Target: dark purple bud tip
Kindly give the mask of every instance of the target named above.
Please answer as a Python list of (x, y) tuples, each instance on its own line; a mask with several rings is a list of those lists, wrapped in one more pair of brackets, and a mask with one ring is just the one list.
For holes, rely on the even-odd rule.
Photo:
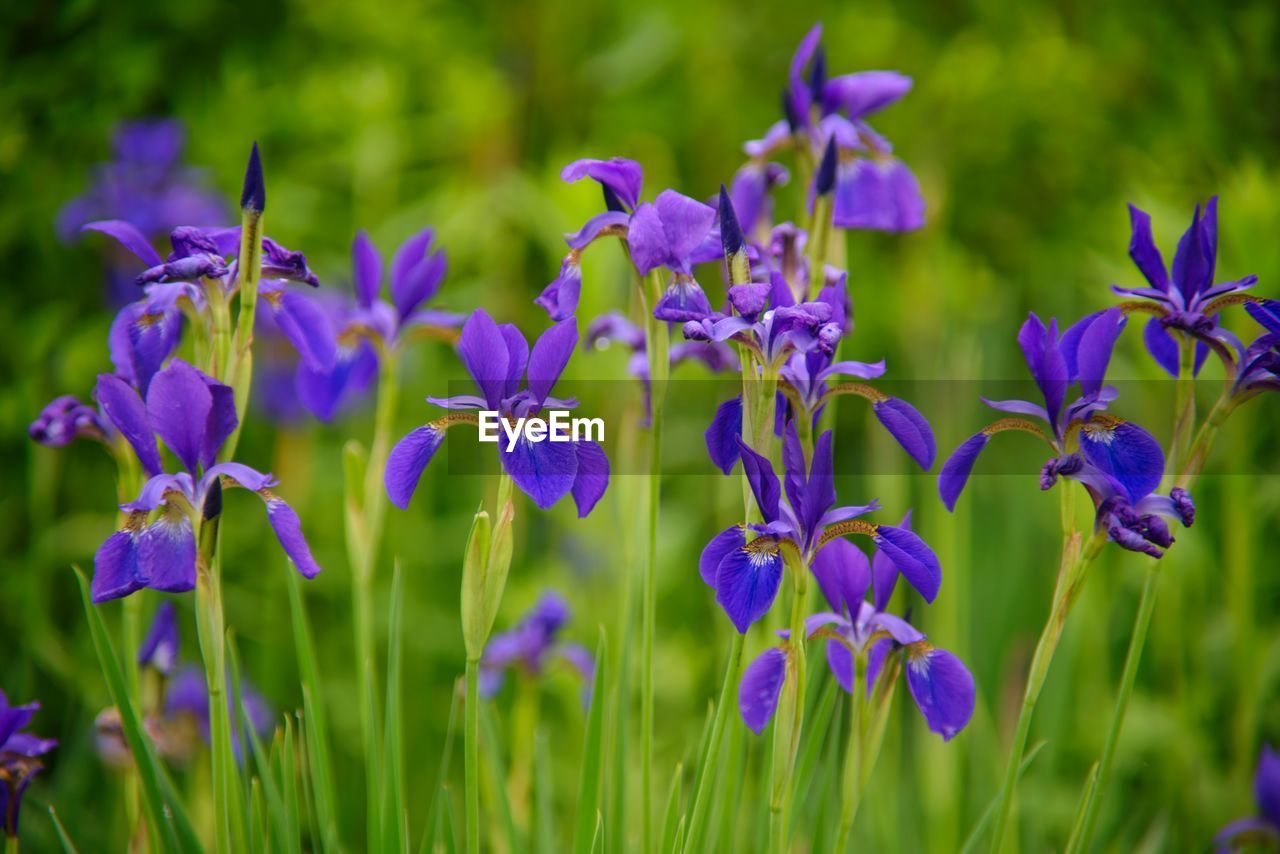
[(796, 111), (789, 91), (784, 89), (782, 93), (782, 103), (784, 115), (790, 130), (794, 135), (802, 126), (802, 122), (800, 117)]
[(816, 102), (821, 102), (823, 98), (823, 91), (827, 78), (825, 51), (823, 47), (819, 44), (812, 60), (809, 82), (811, 98)]
[(743, 237), (740, 225), (730, 198), (723, 183), (720, 188), (719, 203), (719, 218), (721, 237), (723, 250), (726, 257), (730, 257), (743, 250)]
[(209, 488), (205, 498), (202, 510), (202, 515), (205, 520), (212, 520), (217, 518), (222, 513), (222, 491), (221, 478), (215, 478)]
[(1170, 493), (1170, 498), (1173, 502), (1184, 527), (1190, 527), (1195, 521), (1195, 505), (1188, 491), (1180, 487), (1174, 487)]
[(833, 191), (835, 184), (837, 156), (834, 134), (829, 139), (821, 161), (816, 173), (814, 189), (816, 195), (821, 196), (829, 195)]
[(245, 175), (241, 199), (241, 209), (262, 213), (265, 208), (265, 186), (262, 167), (258, 145), (255, 140), (252, 147)]

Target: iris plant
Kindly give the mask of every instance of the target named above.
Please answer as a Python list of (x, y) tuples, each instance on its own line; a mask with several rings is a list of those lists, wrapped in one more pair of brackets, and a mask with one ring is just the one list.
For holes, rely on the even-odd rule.
[(1263, 745), (1254, 779), (1254, 793), (1258, 814), (1253, 817), (1233, 821), (1220, 831), (1214, 841), (1217, 850), (1224, 852), (1255, 842), (1263, 846), (1280, 845), (1280, 755), (1268, 745)]
[(19, 817), (23, 797), (32, 780), (44, 767), (42, 757), (55, 748), (59, 742), (53, 739), (45, 739), (25, 731), (41, 704), (33, 702), (17, 706), (12, 706), (4, 692), (0, 690), (0, 817), (6, 838), (10, 840), (10, 846), (15, 850), (19, 827)]

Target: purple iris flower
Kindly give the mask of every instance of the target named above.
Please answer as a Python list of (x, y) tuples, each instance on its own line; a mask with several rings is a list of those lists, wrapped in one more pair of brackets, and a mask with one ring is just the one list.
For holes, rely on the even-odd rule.
[(1150, 216), (1133, 205), (1129, 206), (1131, 225), (1130, 257), (1148, 282), (1149, 287), (1127, 288), (1112, 285), (1113, 291), (1123, 296), (1137, 297), (1145, 301), (1136, 304), (1136, 309), (1153, 313), (1144, 330), (1144, 342), (1157, 363), (1176, 378), (1180, 371), (1179, 345), (1169, 332), (1174, 329), (1197, 340), (1197, 349), (1194, 371), (1198, 372), (1210, 349), (1215, 349), (1230, 361), (1230, 351), (1243, 352), (1244, 348), (1233, 334), (1218, 324), (1218, 309), (1240, 301), (1238, 294), (1252, 287), (1258, 279), (1253, 275), (1225, 283), (1214, 283), (1217, 243), (1217, 196), (1206, 202), (1203, 211), (1197, 204), (1191, 224), (1178, 243), (1171, 270), (1166, 269), (1163, 258), (1152, 237)]
[(573, 182), (589, 177), (601, 185), (607, 210), (591, 218), (578, 232), (565, 237), (570, 249), (555, 280), (535, 300), (556, 322), (572, 316), (577, 308), (581, 286), (580, 257), (585, 248), (598, 239), (611, 236), (623, 238), (635, 269), (642, 277), (661, 267), (674, 273), (667, 290), (654, 307), (654, 317), (671, 323), (698, 319), (711, 313), (711, 306), (692, 274), (693, 265), (721, 257), (718, 241), (708, 240), (716, 217), (715, 208), (671, 190), (662, 191), (652, 203), (639, 201), (642, 184), (641, 165), (624, 157), (607, 160), (584, 159), (568, 164), (561, 173), (562, 180)]
[(36, 701), (20, 706), (11, 706), (6, 695), (0, 689), (0, 815), (7, 838), (16, 838), (18, 834), (19, 814), (23, 796), (35, 775), (44, 767), (41, 757), (57, 746), (57, 740), (41, 738), (28, 732), (23, 732), (41, 705)]
[[(853, 692), (855, 656), (867, 658), (866, 691), (869, 697), (887, 666), (897, 666), (891, 657), (904, 654), (908, 690), (930, 729), (948, 741), (966, 726), (975, 707), (975, 684), (972, 676), (958, 656), (929, 644), (924, 634), (903, 619), (887, 613), (863, 599), (872, 584), (872, 572), (863, 553), (846, 540), (834, 540), (825, 547), (813, 567), (831, 610), (813, 614), (805, 620), (806, 640), (825, 639), (827, 665), (845, 693)], [(758, 735), (774, 715), (787, 674), (788, 647), (784, 644), (766, 650), (745, 668), (739, 688), (739, 709), (745, 724)], [(790, 643), (788, 629), (778, 633)]]
[(771, 126), (763, 138), (746, 143), (744, 149), (755, 165), (753, 194), (760, 192), (761, 172), (770, 157), (786, 147), (805, 146), (816, 164), (830, 144), (834, 144), (835, 162), (834, 188), (817, 187), (820, 170), (815, 170), (815, 184), (809, 192), (833, 192), (832, 223), (839, 228), (903, 232), (923, 227), (925, 206), (918, 182), (909, 168), (892, 154), (892, 145), (866, 122), (867, 117), (903, 98), (911, 89), (912, 79), (895, 71), (868, 71), (827, 78), (820, 48), (821, 25), (817, 25), (803, 38), (791, 61), (788, 86), (783, 95), (784, 119)]
[(1280, 845), (1280, 755), (1268, 745), (1264, 745), (1259, 760), (1254, 780), (1254, 791), (1258, 812), (1257, 816), (1234, 821), (1222, 829), (1213, 840), (1217, 851), (1225, 852), (1255, 843), (1269, 850), (1270, 846)]
[[(428, 399), (433, 404), (451, 410), (477, 410), (497, 413), (501, 420), (512, 425), (547, 408), (565, 410), (576, 407), (576, 401), (551, 397), (551, 392), (579, 340), (574, 318), (559, 322), (543, 333), (530, 349), (526, 339), (513, 324), (498, 325), (483, 309), (477, 309), (464, 325), (458, 345), (459, 353), (480, 394)], [(548, 509), (567, 494), (572, 494), (580, 517), (587, 516), (606, 490), (609, 477), (609, 461), (597, 442), (586, 440), (572, 442), (532, 441), (522, 431), (512, 450), (501, 434), (497, 446), (502, 468), (539, 508)], [(386, 466), (385, 485), (389, 500), (401, 509), (406, 509), (424, 470), (444, 440), (446, 429), (460, 422), (478, 423), (476, 416), (454, 412), (410, 432), (392, 450)]]
[(66, 395), (56, 398), (48, 404), (29, 426), (28, 431), (30, 438), (40, 444), (50, 447), (63, 447), (78, 439), (91, 439), (107, 443), (115, 436), (115, 431), (109, 420), (105, 418), (99, 410), (82, 402), (73, 396)]
[[(374, 243), (363, 230), (357, 234), (352, 246), (354, 301), (333, 308), (337, 347), (332, 363), (326, 370), (304, 362), (298, 368), (296, 386), (301, 402), (317, 417), (327, 422), (333, 418), (344, 401), (360, 396), (374, 381), (380, 352), (396, 347), (413, 333), (449, 337), (464, 319), (461, 315), (422, 307), (436, 295), (448, 265), (443, 250), (432, 251), (435, 230), (426, 227), (403, 242), (391, 259), (388, 278), (383, 276), (383, 262)], [(389, 300), (384, 297), (384, 278), (389, 286)]]
[[(113, 161), (95, 166), (89, 188), (81, 195), (66, 203), (58, 214), (56, 230), (64, 241), (70, 242), (79, 236), (80, 225), (91, 220), (116, 219), (129, 222), (150, 239), (158, 239), (183, 223), (211, 224), (225, 221), (228, 211), (222, 197), (208, 189), (203, 171), (183, 166), (181, 156), (185, 141), (185, 131), (180, 121), (168, 119), (151, 119), (124, 123), (117, 127), (113, 139)], [(111, 265), (110, 283), (112, 300), (122, 303), (133, 300), (127, 257), (115, 256)]]
[[(184, 718), (193, 719), (206, 745), (210, 739), (210, 698), (205, 674), (198, 668), (186, 666), (178, 669), (169, 682), (165, 695), (164, 718), (170, 722)], [(275, 717), (271, 707), (258, 691), (242, 677), (239, 685), (243, 716), (261, 738), (270, 733)], [(240, 731), (242, 724), (240, 716), (235, 716), (230, 681), (228, 676), (227, 704), (232, 716), (232, 749), (237, 760), (243, 759), (244, 751)]]
[[(989, 407), (1021, 417), (1000, 419), (962, 443), (943, 466), (939, 476), (939, 493), (948, 510), (953, 510), (977, 459), (995, 433), (1013, 430), (1030, 433), (1044, 441), (1056, 455), (1041, 471), (1040, 488), (1050, 489), (1060, 475), (1080, 482), (1087, 487), (1097, 506), (1097, 525), (1122, 547), (1158, 556), (1173, 540), (1162, 517), (1175, 518), (1188, 527), (1195, 517), (1189, 494), (1177, 488), (1168, 497), (1153, 495), (1164, 474), (1165, 458), (1157, 440), (1139, 425), (1102, 412), (1117, 397), (1114, 388), (1103, 385), (1114, 344), (1125, 323), (1121, 310), (1115, 308), (1086, 316), (1059, 336), (1055, 320), (1047, 326), (1033, 313), (1021, 328), (1017, 339), (1044, 404), (1022, 400), (984, 401)], [(1067, 404), (1068, 392), (1074, 384), (1081, 396)], [(1072, 442), (1078, 443), (1079, 454), (1069, 449)], [(1025, 416), (1044, 422), (1043, 429)]]
[(1233, 387), (1233, 397), (1242, 402), (1262, 392), (1280, 389), (1280, 302), (1273, 300), (1260, 300), (1246, 304), (1246, 311), (1264, 327), (1264, 332), (1241, 352)]
[(867, 505), (836, 507), (832, 431), (826, 431), (815, 441), (812, 463), (806, 467), (804, 452), (793, 424), (788, 427), (783, 443), (784, 478), (781, 485), (770, 461), (737, 438), (745, 472), (764, 523), (732, 526), (717, 534), (705, 547), (698, 562), (702, 580), (716, 591), (716, 599), (741, 634), (767, 613), (776, 596), (782, 578), (784, 549), (810, 568), (823, 549), (839, 538), (852, 534), (869, 537), (926, 601), (934, 601), (941, 583), (941, 566), (930, 547), (909, 528), (871, 523), (858, 518), (879, 508), (875, 501)]
[(511, 630), (494, 635), (487, 644), (480, 665), (480, 691), (482, 696), (491, 697), (500, 690), (506, 670), (517, 667), (532, 675), (540, 675), (551, 661), (560, 660), (567, 662), (589, 685), (594, 675), (594, 660), (592, 654), (580, 645), (561, 641), (559, 637), (561, 630), (571, 617), (567, 602), (558, 594), (550, 591), (545, 593)]
[[(89, 223), (82, 228), (107, 234), (133, 253), (147, 267), (134, 281), (146, 287), (146, 297), (123, 308), (112, 325), (110, 340), (112, 358), (117, 372), (145, 395), (151, 377), (178, 347), (184, 305), (199, 313), (207, 304), (200, 283), (233, 291), (237, 284), (234, 254), (239, 251), (240, 228), (212, 228), (179, 227), (170, 234), (173, 251), (163, 260), (138, 229), (126, 222), (115, 220)], [(279, 329), (296, 349), (304, 363), (323, 371), (333, 365), (336, 348), (332, 331), (319, 307), (310, 299), (287, 287), (287, 282), (299, 282), (315, 287), (319, 284), (302, 253), (289, 250), (264, 237), (259, 296), (268, 307)]]
[[(604, 350), (616, 342), (632, 352), (627, 365), (628, 372), (642, 383), (644, 389), (645, 419), (646, 425), (651, 415), (650, 380), (644, 331), (619, 313), (609, 313), (596, 318), (588, 327), (583, 347), (588, 350)], [(671, 345), (668, 351), (671, 369), (686, 361), (699, 361), (714, 373), (739, 371), (737, 355), (725, 344), (682, 340)]]
[[(193, 590), (196, 580), (197, 544), (196, 533), (211, 504), (220, 502), (221, 486), (241, 486), (258, 494), (266, 504), (268, 519), (286, 554), (304, 577), (313, 578), (320, 570), (303, 535), (297, 514), (271, 490), (277, 480), (238, 462), (217, 463), (218, 453), (238, 424), (232, 389), (176, 358), (153, 378), (145, 398), (119, 376), (100, 374), (96, 395), (107, 416), (132, 447), (148, 479), (136, 500), (120, 506), (128, 514), (123, 528), (108, 538), (95, 554), (95, 571), (91, 589), (94, 603), (126, 596), (144, 587), (170, 592)], [(183, 470), (171, 475), (163, 470), (157, 435), (180, 462)]]

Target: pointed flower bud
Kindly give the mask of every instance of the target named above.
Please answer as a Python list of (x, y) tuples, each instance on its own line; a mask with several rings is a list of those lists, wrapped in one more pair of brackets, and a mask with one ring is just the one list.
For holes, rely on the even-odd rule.
[(834, 134), (829, 139), (815, 176), (814, 191), (817, 196), (823, 196), (828, 195), (833, 191), (835, 184), (837, 160), (837, 152)]
[(262, 167), (258, 145), (255, 140), (252, 147), (246, 170), (241, 199), (241, 209), (261, 213), (265, 208), (265, 186)]
[(783, 89), (781, 97), (784, 115), (789, 128), (792, 134), (796, 134), (803, 125), (801, 117), (797, 114), (788, 89)]
[(719, 205), (719, 219), (722, 247), (728, 267), (730, 285), (742, 285), (750, 281), (750, 264), (745, 248), (742, 230), (730, 197), (723, 183), (720, 188)]

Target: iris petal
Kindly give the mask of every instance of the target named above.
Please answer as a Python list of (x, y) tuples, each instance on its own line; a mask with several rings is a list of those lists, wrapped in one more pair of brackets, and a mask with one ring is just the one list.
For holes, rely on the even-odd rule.
[(947, 742), (965, 727), (974, 711), (975, 689), (973, 677), (961, 661), (949, 652), (922, 644), (913, 644), (908, 650), (906, 673), (910, 693), (924, 716), (931, 731), (940, 734)]
[(938, 478), (939, 495), (947, 509), (953, 511), (956, 503), (966, 484), (977, 458), (988, 443), (989, 437), (985, 432), (981, 432), (964, 441), (943, 465)]
[(412, 431), (397, 443), (388, 457), (384, 478), (384, 483), (389, 500), (400, 509), (406, 509), (425, 468), (443, 441), (445, 432), (427, 424)]
[(721, 561), (717, 568), (715, 582), (716, 598), (739, 632), (745, 634), (752, 624), (762, 617), (769, 609), (776, 597), (782, 576), (783, 562), (778, 551), (749, 546), (729, 552)]
[(786, 674), (786, 652), (780, 648), (775, 647), (766, 650), (748, 665), (743, 674), (739, 689), (739, 709), (744, 722), (755, 734), (760, 734), (774, 715)]

